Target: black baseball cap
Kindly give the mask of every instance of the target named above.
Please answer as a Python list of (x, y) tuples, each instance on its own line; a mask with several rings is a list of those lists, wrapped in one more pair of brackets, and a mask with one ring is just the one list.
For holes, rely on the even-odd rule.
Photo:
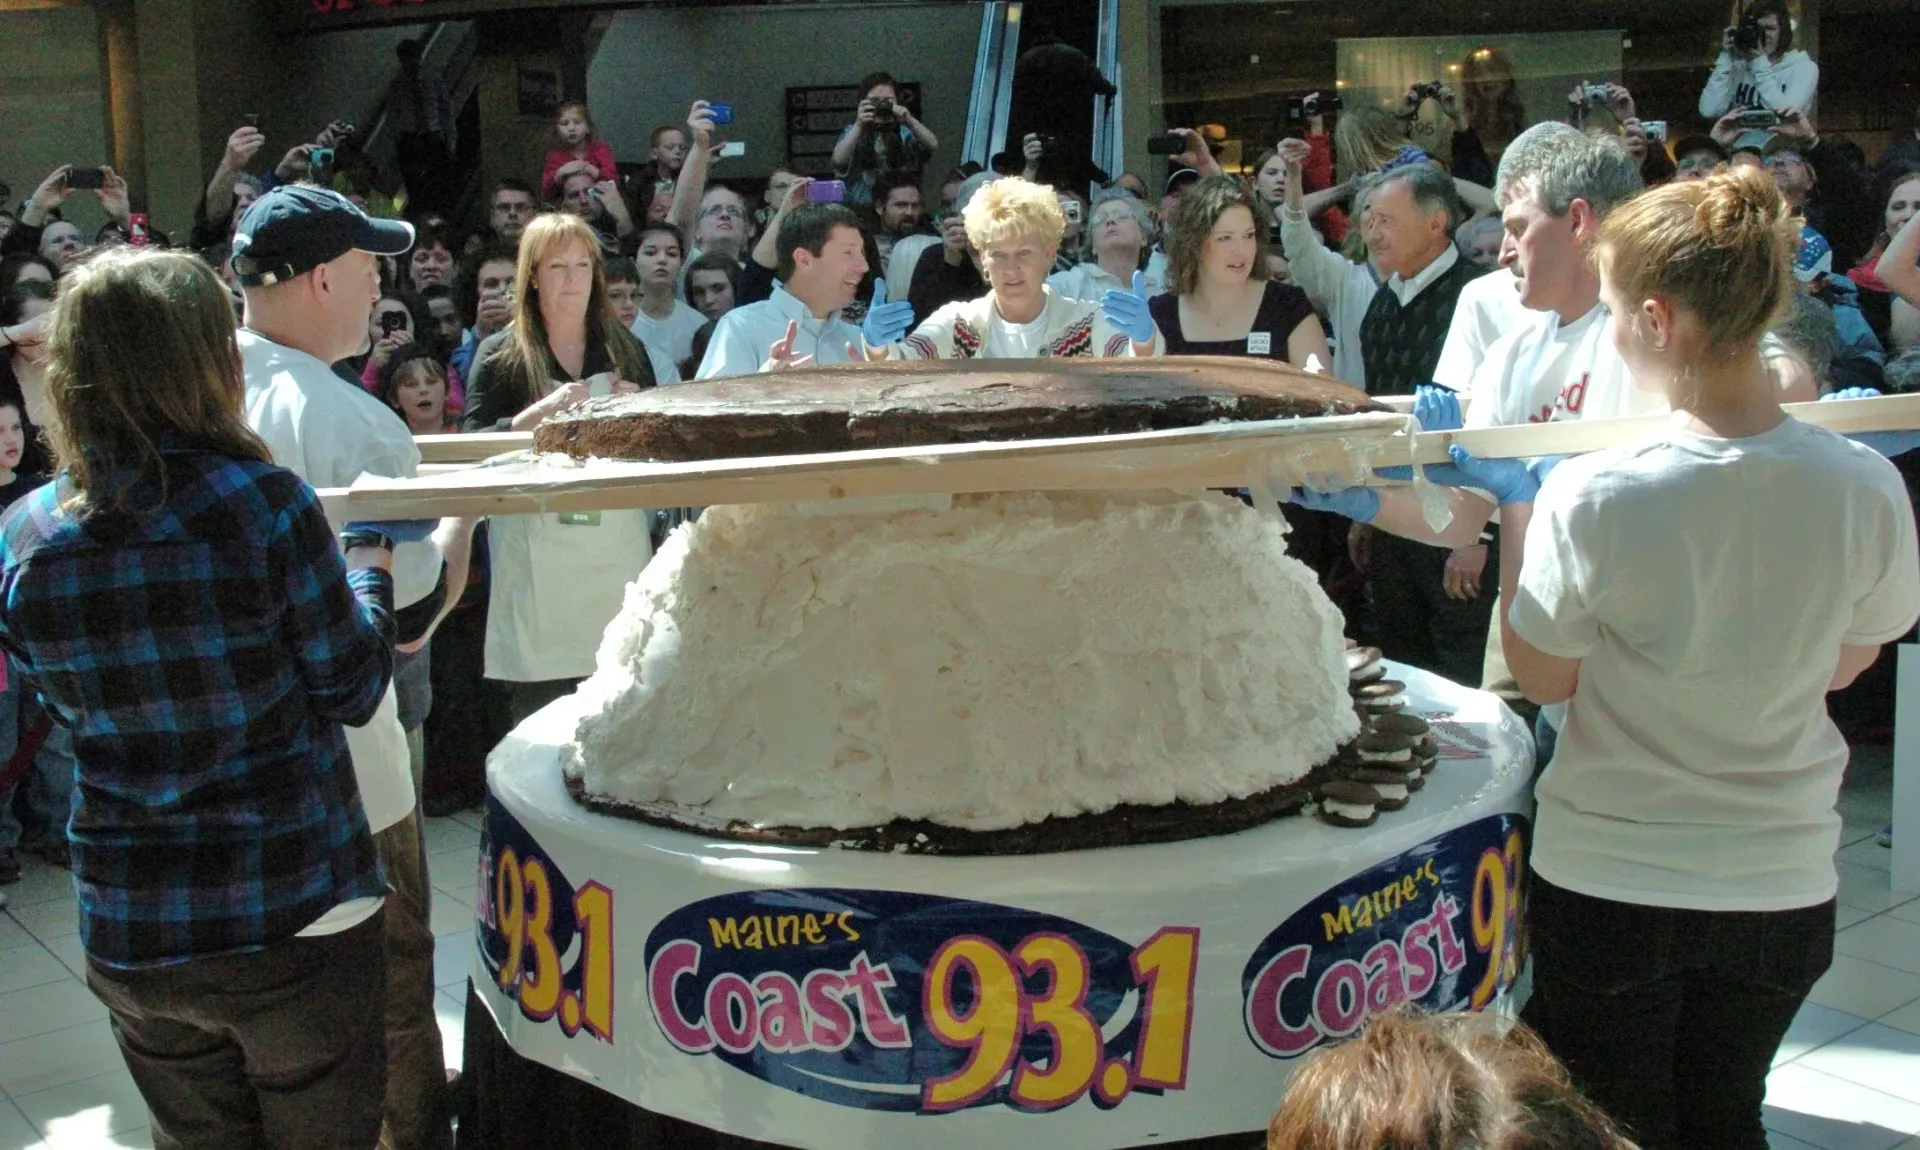
[(1708, 153), (1714, 155), (1721, 162), (1725, 162), (1730, 158), (1727, 148), (1709, 135), (1697, 134), (1680, 138), (1673, 145), (1672, 157), (1677, 161), (1695, 153)]
[(247, 209), (236, 227), (231, 247), (233, 270), (242, 286), (266, 286), (298, 276), (356, 249), (390, 257), (404, 254), (414, 245), (415, 229), (404, 221), (374, 219), (340, 193), (313, 185), (283, 185), (264, 194)]

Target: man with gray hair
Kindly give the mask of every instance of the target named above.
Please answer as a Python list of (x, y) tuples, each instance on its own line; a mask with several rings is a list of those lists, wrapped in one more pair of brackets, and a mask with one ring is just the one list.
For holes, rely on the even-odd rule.
[(1460, 256), (1452, 241), (1452, 229), (1465, 215), (1452, 179), (1434, 163), (1422, 162), (1389, 169), (1374, 179), (1362, 228), (1377, 268), (1388, 278), (1379, 288), (1360, 325), (1360, 341), (1369, 394), (1402, 395), (1431, 380), (1462, 287), (1483, 270)]
[[(1392, 168), (1374, 178), (1361, 226), (1375, 263), (1385, 278), (1358, 327), (1367, 392), (1378, 395), (1403, 395), (1432, 380), (1461, 290), (1485, 270), (1462, 256), (1451, 240), (1454, 227), (1465, 215), (1452, 179), (1434, 163), (1424, 162)], [(1446, 592), (1448, 550), (1416, 538), (1388, 534), (1368, 539), (1368, 578), (1378, 642), (1387, 656), (1462, 682), (1478, 682), (1493, 592), (1463, 598)]]
[[(1588, 254), (1605, 216), (1641, 189), (1639, 172), (1616, 139), (1588, 137), (1566, 124), (1542, 123), (1517, 136), (1503, 154), (1495, 189), (1504, 227), (1500, 264), (1514, 274), (1495, 273), (1500, 290), (1513, 290), (1524, 312), (1504, 311), (1506, 330), (1486, 344), (1463, 395), (1466, 426), (1479, 427), (1634, 414), (1659, 407), (1658, 397), (1638, 391), (1612, 343), (1610, 318), (1599, 302), (1599, 281)], [(1488, 527), (1495, 505), (1479, 493), (1463, 488), (1447, 488), (1452, 520), (1439, 532), (1428, 526), (1412, 488), (1362, 489), (1330, 493), (1303, 492), (1298, 498), (1306, 507), (1324, 506), (1381, 529), (1384, 535), (1458, 550), (1443, 576), (1448, 596), (1489, 605), (1483, 616), (1491, 623), (1491, 599), (1498, 569), (1498, 532)], [(1498, 658), (1485, 661), (1486, 681), (1506, 678)], [(1469, 325), (1456, 325), (1450, 339), (1471, 339), (1480, 334)], [(1422, 403), (1428, 413), (1447, 411), (1445, 403)], [(1479, 632), (1483, 646), (1490, 630), (1497, 645), (1498, 628)]]

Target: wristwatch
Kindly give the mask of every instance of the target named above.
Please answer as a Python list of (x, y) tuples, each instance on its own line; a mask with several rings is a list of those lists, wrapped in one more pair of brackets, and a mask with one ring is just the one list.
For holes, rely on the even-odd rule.
[(374, 547), (384, 549), (390, 552), (395, 549), (395, 541), (389, 534), (367, 525), (356, 525), (340, 533), (339, 538), (343, 553), (350, 551), (357, 547)]

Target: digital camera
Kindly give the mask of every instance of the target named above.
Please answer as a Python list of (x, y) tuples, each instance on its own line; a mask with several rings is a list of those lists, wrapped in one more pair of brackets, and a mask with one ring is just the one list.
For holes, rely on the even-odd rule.
[(1750, 56), (1760, 51), (1765, 43), (1765, 30), (1760, 26), (1758, 15), (1747, 15), (1735, 26), (1733, 34), (1733, 45), (1738, 54)]
[(1434, 80), (1413, 85), (1410, 92), (1409, 101), (1417, 107), (1421, 103), (1429, 99), (1437, 100), (1441, 98), (1443, 85), (1440, 81)]
[(1314, 115), (1343, 110), (1343, 97), (1338, 94), (1323, 94), (1319, 92), (1312, 92), (1303, 97), (1291, 97), (1287, 100), (1289, 120), (1301, 120)]

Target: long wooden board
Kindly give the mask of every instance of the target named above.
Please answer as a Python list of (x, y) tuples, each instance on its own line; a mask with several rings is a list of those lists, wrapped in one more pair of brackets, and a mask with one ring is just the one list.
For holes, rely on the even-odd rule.
[[(1367, 468), (1408, 462), (1443, 463), (1455, 441), (1485, 459), (1581, 453), (1634, 443), (1667, 423), (1666, 414), (1619, 420), (1583, 420), (1405, 436), (1405, 416), (1376, 413), (1322, 419), (1232, 423), (1138, 434), (670, 464), (595, 462), (589, 464), (523, 455), (459, 469), (437, 464), (416, 480), (366, 480), (353, 487), (319, 493), (333, 521), (714, 505), (749, 502), (855, 499), (908, 495), (1038, 489), (1110, 489), (1236, 487), (1270, 478), (1291, 481), (1318, 471), (1352, 482), (1369, 481)], [(1787, 406), (1794, 417), (1841, 433), (1920, 428), (1920, 394)]]

